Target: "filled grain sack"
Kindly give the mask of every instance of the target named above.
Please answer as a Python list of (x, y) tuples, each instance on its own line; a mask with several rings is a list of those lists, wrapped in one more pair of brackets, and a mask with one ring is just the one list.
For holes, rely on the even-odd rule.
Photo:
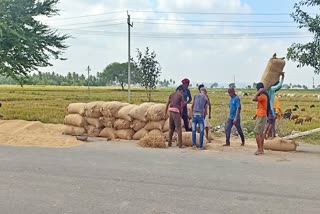
[[(188, 116), (189, 119), (192, 119), (192, 114), (193, 116), (192, 109), (192, 104), (187, 104)], [(189, 125), (189, 127), (190, 127), (190, 126)]]
[[(192, 139), (192, 132), (182, 132), (182, 144), (186, 146), (193, 146)], [(200, 134), (198, 133), (196, 133), (196, 144), (197, 146), (201, 145), (199, 144), (200, 138)], [(206, 137), (204, 135), (204, 139), (203, 146), (205, 146), (207, 141)]]
[(121, 108), (120, 109), (117, 114), (117, 117), (128, 121), (132, 121), (132, 119), (130, 115), (129, 117), (129, 113), (133, 108), (137, 107), (137, 105), (131, 104), (130, 105), (124, 106)]
[(264, 149), (268, 150), (279, 151), (296, 151), (296, 147), (299, 145), (292, 140), (288, 140), (277, 137), (271, 140), (265, 140), (264, 143)]
[(116, 119), (113, 125), (115, 129), (119, 130), (122, 129), (129, 129), (131, 124), (130, 121), (129, 121), (122, 119)]
[(150, 131), (154, 129), (157, 129), (162, 130), (163, 126), (165, 122), (165, 120), (161, 120), (159, 121), (150, 121), (146, 124), (144, 128)]
[(86, 107), (86, 103), (72, 103), (68, 105), (67, 109), (67, 113), (70, 114), (80, 114), (78, 115), (84, 116)]
[(100, 111), (100, 109), (104, 102), (102, 101), (95, 101), (97, 102), (93, 102), (87, 103), (86, 108), (85, 115), (86, 117), (97, 118), (101, 117), (102, 115)]
[(87, 133), (85, 129), (86, 128), (81, 127), (66, 125), (64, 127), (63, 134), (67, 135), (78, 136), (85, 135)]
[[(164, 131), (163, 135), (167, 142), (169, 139), (169, 131), (165, 132)], [(177, 140), (177, 135), (178, 137), (177, 132), (174, 132), (172, 138), (172, 142), (178, 141)]]
[(263, 74), (261, 78), (261, 81), (264, 85), (265, 90), (267, 90), (272, 86), (274, 85), (279, 81), (280, 75), (282, 72), (285, 65), (285, 61), (284, 58), (276, 58), (276, 57), (275, 53), (274, 55), (269, 61)]
[(161, 130), (157, 129), (155, 129), (151, 130), (148, 134), (150, 136), (163, 136), (163, 132)]
[(145, 114), (148, 120), (155, 121), (163, 120), (164, 118), (166, 108), (166, 104), (156, 104), (151, 106), (150, 106)]
[(147, 102), (149, 103), (144, 103), (139, 105), (134, 108), (129, 112), (129, 116), (132, 118), (137, 119), (141, 121), (147, 121), (147, 117), (146, 113), (149, 107), (155, 104), (156, 103)]
[(99, 134), (99, 137), (107, 138), (112, 140), (116, 138), (115, 131), (113, 128), (109, 128), (108, 127), (104, 128)]
[(132, 138), (134, 140), (139, 140), (145, 136), (149, 133), (149, 131), (143, 128), (141, 129), (134, 134)]
[(117, 138), (127, 140), (131, 140), (134, 134), (135, 134), (134, 130), (130, 129), (120, 129), (122, 130), (117, 130), (115, 131), (116, 135)]
[(92, 125), (96, 127), (96, 128), (100, 128), (104, 127), (104, 126), (100, 120), (99, 118), (94, 118), (86, 117), (86, 121), (88, 125)]
[(114, 127), (114, 123), (116, 119), (113, 117), (100, 117), (99, 119), (101, 123), (102, 123), (104, 127), (112, 128)]
[(66, 115), (64, 119), (64, 124), (66, 125), (70, 125), (79, 127), (83, 127), (86, 126), (86, 121), (84, 117), (78, 114), (68, 114), (70, 115)]
[(134, 119), (136, 120), (133, 120), (130, 126), (130, 129), (131, 127), (134, 131), (138, 131), (144, 128), (147, 123), (148, 122), (137, 120), (139, 119)]
[(103, 129), (104, 128), (96, 128), (96, 127), (92, 125), (88, 125), (86, 128), (88, 135), (88, 136), (93, 137), (98, 137), (100, 133)]
[(103, 116), (106, 117), (117, 117), (117, 114), (120, 109), (121, 108), (130, 104), (126, 103), (124, 103), (116, 101), (112, 101), (110, 102), (104, 102), (100, 110)]

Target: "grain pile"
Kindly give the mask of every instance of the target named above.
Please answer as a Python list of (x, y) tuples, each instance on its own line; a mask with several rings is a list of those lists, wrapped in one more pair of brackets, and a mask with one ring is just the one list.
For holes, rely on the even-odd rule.
[(27, 146), (50, 147), (56, 148), (60, 148), (76, 146), (83, 144), (79, 141), (78, 141), (73, 137), (61, 135), (61, 133), (65, 127), (61, 124), (44, 124), (38, 121), (34, 122), (19, 120), (2, 120), (0, 123), (0, 136), (1, 134), (0, 143), (2, 145)]

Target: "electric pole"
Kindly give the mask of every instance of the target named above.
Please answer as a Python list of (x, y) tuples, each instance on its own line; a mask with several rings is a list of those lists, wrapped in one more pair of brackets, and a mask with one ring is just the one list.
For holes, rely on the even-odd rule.
[(127, 16), (128, 32), (128, 101), (130, 104), (131, 100), (131, 93), (130, 89), (131, 79), (131, 64), (130, 60), (131, 62), (130, 51), (130, 30), (132, 26), (133, 28), (133, 23), (131, 23), (130, 18), (129, 12), (127, 10)]
[(90, 72), (91, 70), (89, 65), (87, 68), (88, 76), (88, 80), (87, 84), (88, 88), (88, 94), (90, 97), (90, 93), (89, 82)]

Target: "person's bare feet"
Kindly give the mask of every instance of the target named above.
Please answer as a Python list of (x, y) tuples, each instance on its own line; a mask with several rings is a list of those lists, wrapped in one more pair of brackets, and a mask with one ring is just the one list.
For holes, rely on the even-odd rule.
[(257, 151), (253, 154), (256, 155), (261, 155), (265, 153), (262, 151)]

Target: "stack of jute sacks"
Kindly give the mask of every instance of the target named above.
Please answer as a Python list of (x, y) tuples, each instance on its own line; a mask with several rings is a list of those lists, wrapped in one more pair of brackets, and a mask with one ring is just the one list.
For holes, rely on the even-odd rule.
[[(65, 129), (64, 134), (71, 135), (87, 135), (93, 137), (101, 137), (110, 139), (139, 140), (145, 136), (163, 136), (168, 140), (169, 126), (169, 122), (168, 113), (166, 118), (164, 118), (166, 105), (157, 103), (144, 103), (139, 105), (124, 103), (116, 101), (105, 102), (101, 101), (85, 103), (71, 103), (67, 108), (67, 114), (64, 119)], [(191, 132), (183, 132), (183, 144), (190, 147), (192, 144)], [(189, 111), (189, 118), (191, 118), (191, 111)], [(183, 131), (185, 131), (183, 127), (183, 121), (181, 121)], [(174, 139), (177, 140), (176, 133)], [(197, 137), (199, 140), (199, 133)]]

